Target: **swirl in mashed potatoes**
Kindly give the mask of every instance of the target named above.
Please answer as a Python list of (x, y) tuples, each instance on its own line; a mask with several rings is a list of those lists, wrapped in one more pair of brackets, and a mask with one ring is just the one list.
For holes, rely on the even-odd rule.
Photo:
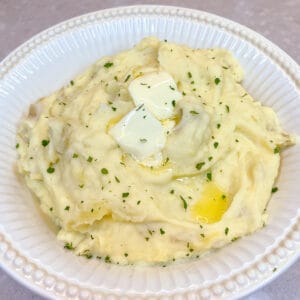
[(140, 262), (153, 263), (170, 261), (181, 258), (196, 256), (229, 243), (237, 238), (253, 232), (262, 227), (267, 217), (265, 211), (280, 165), (280, 150), (294, 143), (294, 138), (283, 131), (273, 110), (254, 101), (242, 86), (243, 72), (238, 62), (226, 49), (194, 49), (168, 42), (162, 42), (155, 38), (146, 38), (133, 48), (119, 54), (101, 59), (62, 89), (32, 105), (28, 116), (21, 122), (17, 136), (19, 158), (18, 169), (25, 179), (28, 187), (38, 197), (43, 212), (48, 215), (59, 228), (58, 239), (65, 241), (65, 247), (82, 256), (103, 258), (107, 262), (124, 264)]

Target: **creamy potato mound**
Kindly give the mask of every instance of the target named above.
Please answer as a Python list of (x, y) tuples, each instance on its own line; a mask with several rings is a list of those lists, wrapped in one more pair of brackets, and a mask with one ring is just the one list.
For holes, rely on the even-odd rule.
[[(49, 96), (41, 99), (30, 107), (29, 114), (20, 124), (17, 136), (18, 150), (18, 169), (25, 179), (27, 187), (39, 198), (42, 211), (51, 218), (59, 228), (58, 238), (65, 243), (65, 248), (88, 258), (97, 257), (109, 262), (124, 264), (141, 262), (146, 263), (165, 262), (187, 257), (198, 256), (212, 249), (221, 247), (240, 237), (258, 230), (266, 221), (265, 209), (277, 176), (280, 163), (280, 151), (285, 147), (294, 143), (294, 138), (283, 131), (273, 110), (255, 101), (242, 86), (243, 71), (237, 60), (225, 49), (196, 49), (147, 37), (130, 50), (108, 57), (102, 58), (66, 86)], [(160, 162), (155, 165), (143, 163), (117, 142), (118, 132), (112, 137), (111, 131), (129, 112), (136, 108), (128, 88), (132, 81), (149, 74), (164, 72), (173, 78), (183, 99), (173, 104), (173, 116), (155, 123), (168, 129), (165, 133), (165, 142), (160, 150)], [(142, 121), (137, 127), (144, 128)], [(146, 139), (139, 140), (146, 143)]]

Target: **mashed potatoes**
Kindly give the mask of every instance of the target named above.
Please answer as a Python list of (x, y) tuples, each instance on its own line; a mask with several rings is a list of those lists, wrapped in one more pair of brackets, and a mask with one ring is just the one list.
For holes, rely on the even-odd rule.
[[(280, 149), (294, 142), (293, 137), (283, 131), (273, 110), (254, 101), (241, 85), (243, 72), (239, 64), (229, 52), (223, 49), (193, 49), (153, 38), (146, 38), (130, 50), (100, 60), (62, 89), (32, 105), (28, 117), (22, 121), (18, 131), (17, 139), (19, 156), (18, 163), (19, 172), (23, 175), (29, 188), (39, 199), (43, 212), (48, 215), (59, 228), (58, 238), (66, 243), (64, 247), (88, 258), (97, 257), (106, 261), (123, 264), (141, 262), (151, 263), (164, 262), (186, 257), (196, 256), (211, 249), (220, 247), (244, 235), (249, 234), (262, 227), (266, 219), (265, 211), (280, 164)], [(151, 99), (158, 101), (154, 106)]]

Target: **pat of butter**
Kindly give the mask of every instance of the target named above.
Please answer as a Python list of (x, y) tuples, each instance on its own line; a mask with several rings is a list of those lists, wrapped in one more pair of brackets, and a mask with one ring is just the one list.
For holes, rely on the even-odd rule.
[(166, 136), (165, 129), (157, 119), (147, 110), (142, 103), (140, 106), (132, 110), (114, 126), (109, 131), (109, 133), (116, 141), (124, 151), (130, 154), (137, 160), (142, 163), (145, 161), (144, 165), (151, 165), (155, 166), (161, 164), (162, 160), (161, 150), (164, 146), (166, 142)]
[(136, 106), (143, 104), (157, 119), (161, 120), (169, 118), (173, 116), (174, 112), (174, 108), (176, 104), (182, 97), (181, 93), (177, 89), (176, 83), (172, 77), (167, 73), (162, 71), (157, 73), (152, 73), (139, 77), (131, 82), (129, 86), (129, 91), (131, 95)]

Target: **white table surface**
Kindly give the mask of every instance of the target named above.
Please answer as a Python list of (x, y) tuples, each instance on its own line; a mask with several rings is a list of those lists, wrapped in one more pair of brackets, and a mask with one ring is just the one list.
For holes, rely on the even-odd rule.
[[(35, 34), (66, 19), (85, 13), (110, 7), (137, 4), (154, 4), (183, 6), (206, 11), (231, 19), (249, 27), (265, 36), (283, 49), (295, 60), (300, 64), (300, 0), (212, 0), (168, 0), (150, 1), (120, 0), (51, 0), (0, 0), (0, 61), (15, 48)], [(243, 298), (243, 300), (300, 300), (300, 259), (294, 265), (268, 285)], [(0, 300), (42, 300), (43, 298), (30, 291), (15, 281), (0, 269)]]

